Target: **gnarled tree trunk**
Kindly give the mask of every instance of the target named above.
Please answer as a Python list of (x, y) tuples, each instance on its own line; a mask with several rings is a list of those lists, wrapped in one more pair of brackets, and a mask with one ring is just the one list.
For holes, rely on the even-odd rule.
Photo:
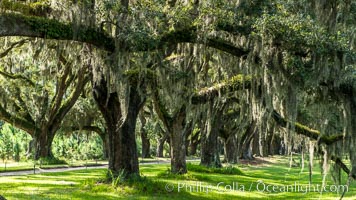
[(36, 161), (37, 160), (41, 158), (46, 158), (53, 157), (53, 155), (51, 151), (51, 147), (54, 137), (55, 134), (50, 132), (48, 132), (44, 131), (34, 135), (33, 137), (32, 146), (33, 144), (32, 150), (34, 151), (33, 153), (33, 157)]
[(187, 129), (185, 121), (186, 115), (186, 111), (185, 106), (182, 106), (180, 110), (173, 119), (171, 126), (168, 129), (170, 133), (170, 145), (171, 167), (171, 172), (174, 173), (179, 174), (183, 174), (187, 172), (186, 163), (186, 139)]
[(183, 124), (179, 123), (175, 123), (173, 126), (173, 130), (171, 134), (170, 135), (170, 140), (171, 148), (170, 146), (171, 162), (171, 169), (172, 173), (183, 174), (187, 172), (186, 165), (186, 138), (184, 134), (183, 136), (184, 129)]
[(209, 167), (221, 167), (220, 157), (218, 136), (219, 134), (219, 127), (220, 123), (219, 119), (222, 119), (218, 115), (220, 109), (218, 109), (214, 108), (214, 104), (213, 101), (210, 101), (208, 107), (206, 122), (204, 130), (206, 131), (202, 133), (201, 148), (201, 165)]
[(224, 140), (224, 161), (228, 162), (226, 163), (231, 163), (233, 164), (238, 162), (238, 149), (237, 142), (238, 142), (235, 134), (230, 134), (227, 139)]
[(158, 139), (157, 140), (157, 146), (156, 153), (156, 157), (164, 157), (163, 152), (164, 148), (164, 144), (168, 138), (169, 137), (167, 133), (163, 133), (162, 137)]
[(93, 91), (96, 102), (105, 120), (109, 139), (109, 169), (115, 174), (116, 174), (123, 170), (127, 174), (125, 175), (139, 174), (139, 170), (136, 140), (135, 139), (135, 131), (138, 114), (143, 105), (144, 99), (141, 98), (135, 86), (131, 85), (129, 93), (129, 104), (126, 119), (122, 122), (122, 115), (118, 92), (109, 93), (106, 82), (103, 78), (98, 84), (94, 84)]
[(241, 140), (238, 147), (239, 149), (240, 158), (247, 159), (251, 160), (254, 159), (253, 157), (251, 144), (253, 140), (256, 130), (256, 122), (252, 122), (245, 132), (241, 139)]
[(140, 135), (142, 144), (142, 148), (141, 157), (144, 158), (149, 158), (151, 157), (150, 152), (150, 138), (149, 140), (148, 135), (146, 129), (144, 127), (146, 123), (146, 120), (142, 113), (139, 117), (141, 122), (141, 126)]
[(189, 147), (189, 154), (187, 155), (195, 155), (197, 154), (197, 150), (198, 146), (200, 143), (200, 130), (198, 133), (194, 133), (196, 134), (192, 136), (190, 140)]

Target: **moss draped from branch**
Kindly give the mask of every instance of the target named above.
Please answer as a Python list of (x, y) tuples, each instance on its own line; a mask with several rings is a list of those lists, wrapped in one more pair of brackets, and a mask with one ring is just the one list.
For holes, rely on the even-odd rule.
[(53, 19), (32, 16), (28, 16), (17, 14), (7, 14), (5, 13), (0, 15), (0, 37), (9, 36), (16, 36), (35, 37), (60, 40), (71, 40), (91, 44), (99, 48), (110, 52), (119, 51), (151, 51), (165, 48), (167, 46), (174, 45), (180, 43), (190, 43), (203, 44), (208, 46), (225, 52), (235, 56), (240, 57), (248, 54), (250, 50), (238, 47), (229, 42), (219, 38), (207, 38), (207, 40), (201, 40), (197, 39), (198, 34), (196, 28), (192, 28), (180, 30), (169, 31), (163, 34), (152, 42), (152, 38), (143, 38), (141, 42), (138, 44), (133, 41), (124, 41), (125, 45), (121, 45), (120, 49), (116, 49), (115, 44), (115, 39), (111, 37), (101, 30), (91, 28), (84, 26), (80, 26), (68, 23), (69, 24), (63, 23)]
[(52, 11), (49, 1), (43, 0), (37, 1), (33, 3), (29, 3), (29, 4), (22, 2), (16, 2), (8, 0), (2, 0), (0, 4), (0, 8), (5, 10), (9, 10), (17, 12), (20, 12), (26, 15), (42, 16), (46, 16), (47, 15)]
[(107, 51), (113, 52), (115, 49), (115, 44), (114, 39), (110, 37), (103, 32), (95, 30), (95, 29), (82, 26), (83, 27), (78, 27), (74, 30), (74, 25), (62, 23), (56, 20), (38, 17), (27, 16), (16, 14), (0, 14), (0, 36), (15, 36), (36, 37), (50, 39), (66, 40), (70, 40), (88, 43), (98, 47)]
[(250, 89), (251, 87), (251, 83), (252, 77), (249, 75), (242, 75), (240, 74), (235, 76), (228, 80), (211, 87), (201, 89), (192, 96), (191, 101), (194, 104), (202, 104), (207, 102), (208, 101), (213, 99), (221, 94), (222, 94), (239, 90), (244, 89)]
[(34, 87), (35, 86), (37, 85), (33, 82), (33, 81), (26, 77), (20, 74), (12, 74), (2, 71), (0, 71), (0, 75), (4, 76), (5, 78), (12, 79), (20, 79)]
[[(330, 145), (338, 141), (341, 141), (344, 137), (344, 135), (343, 134), (339, 134), (331, 136), (322, 135), (321, 136), (320, 131), (312, 129), (299, 123), (295, 122), (294, 124), (295, 130), (296, 133), (302, 135), (306, 136), (309, 138), (316, 140), (318, 140), (320, 144), (324, 143), (325, 144)], [(277, 124), (281, 126), (282, 127), (287, 128), (288, 121), (281, 116), (278, 112), (274, 110), (272, 114), (273, 119), (277, 122)]]

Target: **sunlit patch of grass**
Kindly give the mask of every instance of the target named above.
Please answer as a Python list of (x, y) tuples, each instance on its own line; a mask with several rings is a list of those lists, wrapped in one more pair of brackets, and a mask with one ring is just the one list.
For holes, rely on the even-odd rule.
[[(0, 177), (0, 194), (4, 196), (9, 200), (14, 199), (53, 199), (57, 200), (62, 199), (130, 199), (209, 199), (213, 200), (220, 199), (337, 199), (341, 194), (326, 192), (322, 194), (314, 192), (305, 193), (296, 191), (280, 192), (276, 192), (260, 191), (256, 188), (258, 183), (280, 186), (291, 185), (296, 182), (300, 184), (307, 184), (309, 176), (307, 169), (301, 172), (300, 167), (288, 168), (288, 158), (276, 157), (277, 162), (272, 162), (262, 167), (260, 166), (232, 165), (233, 169), (237, 169), (244, 173), (236, 172), (232, 173), (224, 171), (217, 171), (194, 164), (188, 164), (188, 173), (184, 175), (171, 174), (169, 168), (169, 164), (163, 164), (157, 165), (153, 164), (140, 166), (141, 176), (115, 185), (104, 181), (107, 173), (107, 169), (93, 169), (34, 175), (7, 177)], [(317, 163), (314, 168), (313, 180), (313, 184), (321, 184), (322, 177), (320, 172), (320, 168)], [(353, 181), (344, 199), (356, 199), (356, 183)], [(328, 175), (328, 184), (333, 184), (330, 177)], [(341, 182), (345, 183), (346, 180), (344, 176)]]
[(221, 168), (208, 168), (203, 166), (190, 163), (188, 163), (187, 166), (188, 171), (191, 171), (205, 173), (211, 173), (224, 174), (237, 175), (241, 175), (243, 174), (241, 170), (236, 167), (235, 167), (231, 165), (226, 166)]
[[(8, 172), (14, 171), (29, 170), (33, 170), (34, 166), (37, 169), (41, 169), (62, 168), (71, 167), (88, 166), (92, 166), (108, 164), (108, 162), (106, 161), (68, 161), (64, 162), (64, 161), (60, 164), (54, 164), (47, 160), (48, 161), (42, 162), (38, 161), (34, 162), (35, 161), (20, 162), (16, 162), (12, 161), (7, 163), (6, 166), (6, 170), (5, 167), (5, 163), (0, 163), (0, 172)], [(1, 173), (0, 174), (1, 177)]]

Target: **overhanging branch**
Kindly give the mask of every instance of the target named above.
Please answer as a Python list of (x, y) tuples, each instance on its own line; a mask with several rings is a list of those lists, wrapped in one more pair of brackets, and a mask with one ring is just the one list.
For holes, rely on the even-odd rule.
[(2, 58), (6, 56), (6, 54), (7, 56), (9, 52), (14, 48), (21, 46), (26, 43), (29, 39), (22, 39), (22, 40), (15, 42), (10, 45), (10, 47), (8, 47), (5, 51), (0, 53), (0, 58)]
[(85, 26), (80, 26), (68, 23), (66, 24), (53, 19), (15, 14), (7, 14), (5, 13), (0, 15), (0, 37), (9, 36), (17, 36), (34, 37), (61, 40), (69, 40), (87, 43), (109, 52), (114, 52), (115, 50), (122, 51), (151, 51), (161, 49), (167, 46), (174, 45), (180, 43), (191, 43), (202, 44), (225, 52), (235, 56), (240, 57), (248, 54), (250, 50), (239, 47), (220, 38), (209, 37), (205, 39), (198, 39), (198, 34), (195, 27), (163, 33), (158, 39), (144, 38), (142, 42), (138, 43), (135, 41), (124, 41), (125, 45), (122, 45), (120, 49), (116, 49), (115, 44), (115, 39), (99, 29), (90, 28)]
[(228, 80), (211, 87), (201, 89), (192, 96), (191, 100), (192, 104), (202, 104), (217, 97), (220, 94), (224, 94), (230, 92), (237, 91), (243, 89), (250, 89), (251, 87), (251, 81), (252, 79), (250, 75), (241, 75), (241, 74), (235, 76)]
[[(318, 140), (320, 144), (324, 143), (325, 144), (330, 145), (338, 141), (340, 141), (344, 138), (344, 134), (340, 134), (332, 136), (321, 135), (319, 131), (317, 130), (315, 130), (303, 125), (296, 122), (294, 123), (295, 131), (296, 133), (307, 137), (316, 140)], [(272, 114), (273, 119), (277, 122), (277, 124), (281, 126), (282, 127), (287, 128), (288, 121), (281, 116), (278, 112), (274, 110)]]
[(349, 175), (355, 180), (356, 180), (356, 175), (354, 174), (350, 174), (351, 172), (349, 168), (348, 170), (348, 168), (342, 161), (339, 157), (331, 156), (331, 158), (330, 159), (336, 163), (334, 164), (337, 164), (343, 171)]
[(82, 26), (76, 27), (74, 30), (75, 25), (71, 24), (65, 24), (53, 19), (50, 19), (38, 17), (27, 16), (16, 14), (7, 14), (5, 13), (0, 15), (0, 37), (9, 36), (17, 36), (34, 37), (50, 39), (63, 40), (71, 40), (91, 44), (107, 51), (112, 52), (115, 50), (115, 40), (103, 32), (95, 30), (95, 29)]
[(50, 121), (49, 124), (51, 124), (51, 128), (55, 130), (59, 127), (60, 123), (66, 115), (74, 105), (79, 97), (85, 86), (89, 81), (89, 76), (87, 76), (86, 69), (80, 69), (78, 73), (78, 81), (76, 84), (74, 91), (72, 91), (72, 92), (69, 99), (67, 99), (63, 105), (58, 110)]
[(31, 135), (34, 135), (35, 133), (41, 131), (31, 123), (24, 119), (16, 116), (12, 115), (8, 112), (0, 105), (0, 119), (17, 127), (25, 131)]
[(190, 27), (192, 28), (181, 29), (183, 30), (177, 30), (165, 33), (161, 38), (158, 44), (155, 48), (161, 49), (163, 47), (168, 45), (172, 45), (180, 43), (193, 43), (206, 45), (206, 46), (217, 49), (235, 56), (240, 57), (241, 57), (248, 54), (250, 50), (242, 48), (243, 47), (238, 47), (229, 42), (217, 37), (208, 37), (205, 39), (198, 39), (198, 35), (197, 31), (195, 27)]
[(24, 81), (34, 87), (35, 86), (37, 85), (33, 82), (33, 81), (26, 77), (22, 75), (18, 74), (13, 74), (1, 71), (0, 70), (0, 75), (2, 75), (7, 78), (12, 79), (19, 79)]

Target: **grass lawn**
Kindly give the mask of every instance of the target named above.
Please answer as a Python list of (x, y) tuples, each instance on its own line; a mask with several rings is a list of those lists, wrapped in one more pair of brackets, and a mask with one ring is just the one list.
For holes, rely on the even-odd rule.
[[(183, 176), (169, 174), (169, 164), (153, 164), (141, 165), (140, 168), (143, 178), (123, 183), (117, 182), (115, 187), (110, 183), (101, 183), (107, 171), (104, 169), (95, 169), (66, 172), (7, 177), (0, 177), (0, 194), (4, 196), (8, 199), (52, 199), (54, 200), (61, 199), (143, 199), (253, 199), (338, 199), (341, 194), (336, 191), (342, 187), (334, 186), (330, 176), (328, 176), (326, 191), (320, 194), (322, 177), (320, 174), (320, 168), (318, 164), (315, 164), (313, 177), (313, 183), (308, 192), (307, 186), (309, 173), (306, 168), (301, 174), (299, 167), (289, 169), (286, 158), (282, 157), (268, 158), (268, 162), (256, 165), (242, 164), (232, 166), (228, 166), (221, 170), (209, 169), (199, 166), (195, 163), (189, 164), (188, 167), (189, 173)], [(350, 184), (344, 199), (356, 199), (356, 182)], [(344, 176), (341, 183), (345, 183), (346, 179)]]
[[(96, 161), (92, 160), (94, 161), (69, 161), (65, 164), (44, 164), (40, 165), (38, 161), (35, 166), (38, 170), (38, 168), (46, 169), (51, 168), (70, 167), (86, 166), (103, 165), (109, 163), (106, 161)], [(1, 162), (0, 165), (0, 173), (3, 172), (7, 172), (25, 170), (33, 170), (35, 162), (17, 162), (11, 161), (7, 163), (5, 168), (5, 163)]]

